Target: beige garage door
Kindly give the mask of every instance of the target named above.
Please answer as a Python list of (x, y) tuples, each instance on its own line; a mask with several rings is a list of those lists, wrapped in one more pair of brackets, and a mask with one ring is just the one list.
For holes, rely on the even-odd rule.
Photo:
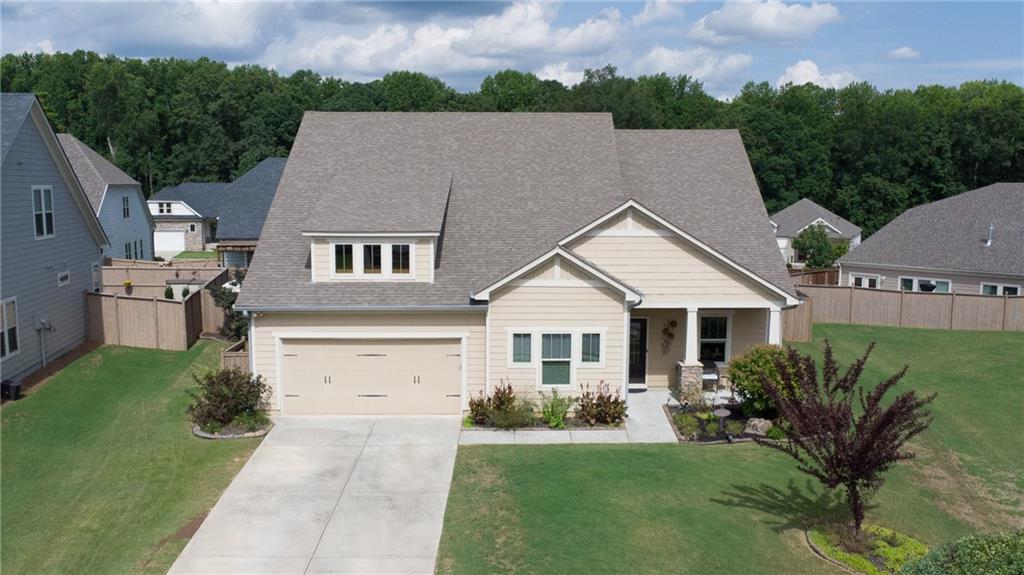
[(282, 385), (284, 414), (459, 414), (461, 410), (461, 340), (412, 339), (408, 340), (316, 340), (285, 340), (282, 346)]

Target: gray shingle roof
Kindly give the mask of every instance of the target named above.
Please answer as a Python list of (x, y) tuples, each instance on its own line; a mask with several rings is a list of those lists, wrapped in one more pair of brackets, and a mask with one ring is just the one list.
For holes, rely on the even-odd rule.
[(105, 189), (109, 185), (130, 185), (139, 186), (138, 182), (122, 171), (115, 165), (70, 134), (64, 133), (56, 135), (75, 173), (79, 180), (94, 211), (98, 213)]
[[(723, 252), (730, 258), (792, 294), (792, 285), (767, 223), (764, 207), (737, 131), (616, 131), (608, 114), (392, 113), (309, 113), (305, 115), (268, 217), (238, 305), (245, 307), (325, 307), (469, 305), (470, 295), (553, 248), (562, 239), (633, 198)], [(423, 232), (443, 229), (434, 283), (310, 283), (309, 240), (301, 235), (304, 231), (358, 231)]]
[(223, 192), (226, 196), (223, 200), (217, 231), (218, 240), (241, 240), (258, 239), (286, 164), (288, 158), (270, 157), (265, 159), (237, 179)]
[(149, 198), (149, 201), (183, 201), (199, 213), (203, 218), (215, 218), (219, 216), (224, 202), (227, 196), (224, 192), (231, 185), (227, 183), (208, 183), (190, 182), (173, 186), (165, 187)]
[[(873, 264), (1024, 275), (1024, 183), (998, 183), (907, 210), (838, 260), (843, 264)], [(994, 226), (992, 246), (985, 246), (990, 224)]]
[(0, 93), (0, 161), (5, 158), (15, 138), (35, 99), (34, 93)]
[(801, 230), (820, 218), (835, 228), (839, 230), (838, 234), (826, 227), (827, 234), (831, 237), (849, 239), (861, 233), (861, 228), (807, 198), (803, 198), (774, 214), (770, 218), (778, 227), (775, 234), (780, 237), (796, 237)]

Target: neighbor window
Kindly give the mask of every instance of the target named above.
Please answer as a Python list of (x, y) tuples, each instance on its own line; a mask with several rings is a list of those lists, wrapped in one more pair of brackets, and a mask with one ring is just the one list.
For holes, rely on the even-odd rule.
[(171, 207), (171, 203), (167, 202), (158, 202), (158, 214), (170, 214), (172, 210)]
[(132, 247), (130, 242), (128, 242), (124, 244), (124, 259), (132, 259), (131, 256), (131, 247)]
[(363, 274), (381, 274), (382, 270), (382, 246), (379, 244), (368, 244), (363, 246)]
[(190, 223), (189, 226), (189, 232), (195, 232), (196, 230), (196, 224), (192, 223)]
[(70, 271), (66, 270), (61, 272), (57, 276), (57, 283), (58, 287), (66, 286), (66, 285), (70, 284), (71, 280)]
[(981, 283), (981, 293), (985, 295), (992, 295), (1015, 296), (1020, 295), (1020, 286), (1014, 285), (987, 283)]
[(571, 334), (565, 333), (542, 334), (542, 385), (551, 385), (566, 386), (571, 384), (571, 359), (572, 339)]
[(532, 335), (529, 333), (516, 333), (512, 335), (512, 363), (517, 364), (528, 364), (532, 363)]
[(122, 208), (123, 218), (129, 218), (130, 216), (129, 199), (126, 195), (122, 199)]
[(728, 337), (728, 327), (729, 321), (727, 316), (708, 316), (700, 318), (699, 360), (706, 361), (722, 362), (726, 361), (726, 352)]
[(928, 278), (904, 277), (900, 277), (900, 289), (903, 291), (908, 291), (928, 293), (950, 293), (950, 282), (947, 280), (940, 280)]
[(51, 186), (32, 186), (35, 237), (39, 239), (54, 237), (54, 224), (53, 195)]
[(879, 285), (880, 276), (872, 274), (858, 274), (850, 273), (850, 286), (877, 289)]
[(17, 318), (17, 307), (15, 298), (10, 298), (3, 301), (0, 307), (0, 358), (5, 358), (12, 354), (16, 353), (19, 349)]
[(584, 333), (581, 337), (581, 362), (585, 364), (590, 363), (601, 363), (601, 335), (597, 333)]
[(350, 274), (354, 272), (353, 249), (353, 244), (335, 244), (335, 274)]
[(411, 249), (409, 244), (393, 244), (391, 247), (391, 258), (392, 256), (391, 269), (393, 274), (409, 274), (411, 269), (410, 266), (410, 253)]

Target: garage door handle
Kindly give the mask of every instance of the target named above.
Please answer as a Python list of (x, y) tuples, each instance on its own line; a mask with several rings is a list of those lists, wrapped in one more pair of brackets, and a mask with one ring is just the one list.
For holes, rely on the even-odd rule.
[(360, 394), (356, 396), (358, 397), (373, 398), (384, 398), (389, 397), (385, 394)]

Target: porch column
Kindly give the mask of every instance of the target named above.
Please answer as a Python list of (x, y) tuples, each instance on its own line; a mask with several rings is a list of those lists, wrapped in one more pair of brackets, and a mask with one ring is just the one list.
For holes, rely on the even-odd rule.
[(698, 326), (699, 328), (698, 315), (698, 308), (695, 307), (686, 309), (686, 338), (684, 359), (684, 363), (690, 366), (699, 365)]
[(782, 343), (781, 326), (781, 310), (777, 307), (773, 307), (768, 310), (769, 315), (768, 330), (768, 344), (780, 345)]

